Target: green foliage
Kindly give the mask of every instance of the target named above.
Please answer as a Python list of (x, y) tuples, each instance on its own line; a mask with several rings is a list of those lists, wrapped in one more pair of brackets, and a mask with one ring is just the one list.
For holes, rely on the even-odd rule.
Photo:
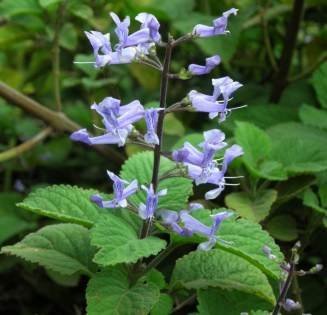
[(327, 169), (327, 132), (323, 132), (322, 130), (296, 123), (286, 123), (277, 125), (269, 129), (268, 132), (271, 138), (272, 144), (272, 158), (282, 164), (285, 170), (290, 174), (297, 174), (317, 172), (323, 171)]
[[(272, 249), (272, 253), (277, 257), (277, 261), (281, 262), (283, 259), (283, 255), (278, 247), (268, 233), (262, 229), (260, 225), (245, 219), (232, 220), (230, 219), (222, 222), (217, 234), (223, 241), (227, 241), (228, 243), (218, 241), (218, 247), (223, 249), (226, 251), (241, 257), (254, 265), (272, 278), (277, 279), (280, 277), (280, 269), (277, 263), (269, 259), (262, 251), (264, 245), (268, 246)], [(213, 221), (210, 217), (211, 212), (207, 210), (198, 210), (192, 214), (192, 215), (206, 225), (210, 225)], [(204, 239), (198, 238), (189, 238), (173, 236), (173, 241), (185, 243), (186, 242), (200, 242)]]
[(286, 214), (278, 215), (269, 220), (266, 227), (270, 234), (275, 238), (282, 241), (294, 241), (298, 239), (298, 233), (296, 225), (296, 222), (292, 216)]
[(88, 227), (92, 226), (97, 220), (100, 214), (100, 208), (90, 201), (90, 196), (97, 193), (97, 191), (89, 189), (83, 189), (75, 186), (63, 185), (54, 185), (45, 188), (41, 188), (30, 194), (28, 196), (24, 201), (18, 204), (19, 207), (36, 213), (45, 216), (56, 219), (61, 221), (82, 224)]
[[(159, 198), (159, 208), (164, 208), (174, 210), (180, 210), (185, 209), (188, 198), (192, 192), (192, 182), (190, 179), (179, 177), (174, 177), (161, 180), (158, 189), (168, 189), (168, 194)], [(120, 174), (123, 179), (130, 181), (134, 179), (138, 180), (139, 184), (149, 185), (151, 181), (153, 164), (153, 153), (149, 152), (143, 152), (134, 155), (126, 161), (122, 168), (122, 170)], [(161, 159), (159, 176), (163, 175), (167, 172), (172, 170), (176, 167), (174, 163), (166, 158), (162, 157)], [(146, 196), (145, 192), (141, 191), (131, 197), (130, 201), (137, 205), (141, 202), (145, 202)]]
[(254, 295), (267, 301), (274, 305), (275, 299), (271, 286), (263, 273), (247, 261), (237, 256), (219, 249), (214, 249), (208, 252), (202, 251), (195, 251), (177, 260), (175, 268), (173, 272), (171, 283), (171, 287), (182, 286), (188, 289), (200, 289), (210, 287), (216, 287), (231, 290), (236, 290)]
[(327, 110), (319, 109), (316, 108), (305, 104), (301, 106), (299, 113), (299, 115), (303, 123), (306, 125), (320, 128), (327, 129)]
[(27, 14), (40, 14), (41, 12), (41, 8), (39, 5), (39, 1), (37, 0), (19, 0), (15, 1), (7, 0), (3, 0), (1, 4), (0, 5), (0, 12), (1, 12), (3, 16), (10, 18), (18, 15)]
[(135, 229), (124, 220), (109, 213), (106, 217), (102, 217), (99, 221), (93, 228), (91, 234), (91, 241), (93, 245), (100, 247), (100, 251), (95, 256), (94, 261), (103, 266), (115, 265), (121, 263), (132, 263), (137, 262), (138, 259), (156, 254), (166, 247), (166, 242), (156, 237), (150, 236), (143, 239), (139, 239), (139, 231)]
[(28, 220), (28, 218), (24, 217), (20, 210), (21, 209), (16, 208), (15, 203), (21, 201), (21, 197), (19, 194), (11, 192), (12, 193), (0, 193), (0, 244), (1, 244), (16, 235), (21, 233), (35, 228), (36, 224), (32, 220)]
[(244, 122), (238, 122), (236, 127), (235, 134), (236, 142), (241, 145), (244, 151), (244, 154), (242, 158), (246, 166), (252, 174), (256, 176), (261, 177), (272, 180), (283, 180), (287, 178), (287, 177), (281, 163), (271, 158), (272, 152), (271, 142), (268, 135), (262, 130), (252, 124)]
[(29, 262), (36, 263), (43, 267), (54, 271), (63, 275), (85, 274), (91, 276), (95, 267), (92, 261), (95, 251), (90, 242), (89, 231), (85, 228), (79, 225), (66, 223), (67, 224), (57, 224), (47, 226), (34, 233), (27, 235), (22, 241), (11, 246), (6, 246), (2, 248), (1, 252), (7, 254), (19, 257)]
[(173, 301), (170, 295), (166, 294), (167, 293), (164, 293), (160, 294), (159, 300), (153, 307), (150, 313), (150, 315), (170, 315), (173, 307)]
[(239, 215), (243, 217), (251, 220), (255, 222), (259, 222), (263, 220), (269, 213), (271, 207), (277, 198), (277, 194), (276, 190), (270, 189), (265, 190), (261, 191), (253, 198), (248, 194), (244, 192), (232, 193), (226, 196), (225, 201), (226, 205), (230, 208), (235, 210)]
[(89, 282), (86, 293), (87, 303), (87, 315), (96, 315), (101, 314), (106, 315), (127, 314), (125, 315), (144, 314), (148, 314), (151, 309), (160, 299), (160, 290), (156, 285), (149, 281), (142, 279), (133, 285), (130, 285), (128, 277), (128, 273), (126, 269), (119, 267), (115, 267), (108, 270), (104, 270), (96, 274)]
[(327, 74), (327, 62), (324, 62), (314, 73), (313, 77), (312, 78), (312, 83), (317, 95), (319, 101), (322, 107), (327, 108), (327, 78), (326, 80)]
[(226, 290), (218, 288), (209, 288), (205, 290), (199, 290), (197, 295), (199, 304), (198, 309), (200, 315), (214, 315), (218, 314), (231, 315), (240, 314), (244, 312), (249, 312), (255, 308), (258, 309), (267, 309), (272, 308), (270, 304), (255, 296), (235, 290)]

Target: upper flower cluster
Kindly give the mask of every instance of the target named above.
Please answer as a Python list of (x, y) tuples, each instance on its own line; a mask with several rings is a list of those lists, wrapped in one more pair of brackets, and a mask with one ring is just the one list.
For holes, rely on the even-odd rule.
[(130, 18), (126, 17), (122, 22), (116, 14), (112, 12), (110, 15), (116, 25), (115, 31), (118, 41), (115, 45), (113, 50), (112, 48), (110, 34), (102, 34), (101, 32), (95, 31), (85, 32), (92, 46), (95, 59), (95, 67), (102, 67), (108, 64), (120, 64), (129, 63), (135, 60), (140, 56), (149, 54), (152, 47), (161, 40), (161, 36), (159, 30), (160, 25), (157, 19), (152, 14), (144, 13), (140, 13), (134, 19), (141, 23), (140, 30), (139, 30), (129, 35)]

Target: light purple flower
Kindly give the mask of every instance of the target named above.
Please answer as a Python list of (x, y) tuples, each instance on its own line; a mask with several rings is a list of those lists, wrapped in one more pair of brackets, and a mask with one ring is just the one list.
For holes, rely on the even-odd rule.
[(110, 15), (116, 25), (116, 27), (115, 32), (118, 38), (119, 42), (115, 47), (115, 50), (118, 51), (122, 50), (122, 49), (127, 47), (136, 46), (140, 44), (145, 43), (150, 41), (150, 32), (149, 28), (143, 28), (138, 31), (133, 33), (129, 35), (130, 17), (126, 17), (122, 22), (119, 18), (115, 13), (111, 12)]
[(107, 170), (108, 175), (113, 182), (114, 199), (106, 201), (104, 201), (102, 197), (98, 194), (91, 196), (91, 200), (96, 203), (99, 207), (104, 208), (115, 208), (120, 207), (124, 208), (128, 206), (127, 198), (135, 193), (138, 189), (138, 184), (137, 180), (134, 180), (130, 183), (124, 180), (123, 180), (113, 173)]
[(138, 100), (136, 100), (124, 106), (120, 106), (120, 101), (114, 98), (108, 97), (98, 104), (94, 104), (90, 107), (95, 110), (98, 114), (102, 116), (102, 121), (105, 127), (106, 134), (100, 136), (92, 137), (89, 135), (86, 129), (82, 129), (73, 133), (70, 138), (75, 141), (78, 141), (86, 143), (90, 145), (97, 144), (117, 144), (122, 147), (125, 143), (127, 138), (133, 127), (132, 124), (144, 117), (144, 109)]
[(221, 61), (220, 57), (218, 55), (214, 55), (214, 56), (207, 58), (206, 57), (206, 61), (205, 66), (195, 64), (191, 64), (189, 65), (188, 70), (192, 75), (202, 75), (210, 73)]
[(193, 212), (199, 210), (199, 209), (203, 209), (205, 207), (200, 203), (194, 202), (190, 202), (192, 203), (189, 203), (189, 212)]
[(157, 208), (158, 204), (158, 200), (160, 196), (163, 196), (167, 194), (167, 189), (164, 189), (158, 192), (154, 192), (153, 185), (151, 184), (149, 188), (143, 185), (141, 187), (147, 194), (146, 200), (146, 204), (142, 203), (140, 203), (139, 208), (139, 215), (143, 220), (152, 219)]
[(192, 33), (194, 36), (203, 37), (209, 37), (218, 35), (222, 35), (227, 33), (230, 32), (226, 30), (227, 28), (228, 18), (230, 14), (237, 15), (238, 10), (234, 8), (224, 12), (222, 16), (214, 20), (213, 21), (212, 26), (209, 26), (201, 24), (196, 25), (193, 29)]
[(158, 136), (156, 132), (157, 131), (158, 115), (159, 117), (158, 111), (162, 109), (152, 108), (154, 109), (151, 109), (145, 110), (145, 118), (147, 129), (147, 131), (145, 135), (144, 134), (144, 139), (148, 144), (152, 144), (159, 145), (159, 140)]
[[(214, 189), (209, 191), (205, 194), (205, 199), (209, 200), (217, 198), (224, 189), (226, 184), (225, 181), (225, 174), (227, 170), (229, 164), (236, 158), (242, 155), (244, 153), (243, 152), (242, 148), (238, 145), (233, 145), (225, 151), (223, 163), (221, 169), (222, 170), (216, 169), (210, 174), (210, 175), (207, 181), (207, 183), (215, 184), (218, 187)], [(227, 184), (230, 185), (232, 184)]]
[(162, 222), (163, 224), (169, 227), (176, 233), (182, 236), (190, 236), (191, 234), (187, 229), (182, 227), (179, 225), (180, 221), (180, 213), (182, 212), (178, 212), (169, 210), (160, 210), (159, 213), (160, 218), (161, 216)]
[(136, 20), (143, 24), (141, 24), (141, 29), (149, 29), (150, 37), (154, 42), (160, 42), (161, 38), (161, 36), (159, 32), (160, 25), (158, 21), (154, 15), (147, 13), (140, 13), (135, 17), (135, 21)]
[(188, 170), (188, 174), (195, 182), (197, 186), (202, 183), (206, 183), (211, 175), (211, 173), (219, 171), (217, 167), (217, 163), (213, 160), (215, 155), (217, 151), (226, 146), (226, 143), (222, 140), (226, 139), (224, 133), (217, 129), (207, 131), (203, 133), (205, 141), (199, 145), (203, 148), (203, 152), (200, 151), (188, 142), (184, 144), (183, 148), (174, 151), (172, 155), (173, 159), (178, 162), (182, 162), (184, 166), (186, 166)]
[[(227, 108), (228, 103), (229, 99), (233, 92), (243, 85), (238, 82), (233, 80), (227, 76), (222, 78), (212, 80), (212, 84), (214, 88), (213, 95), (207, 95), (193, 90), (189, 92), (188, 96), (190, 100), (192, 105), (196, 111), (203, 112), (208, 112), (211, 119), (219, 116), (219, 121), (221, 122), (225, 120), (227, 115), (231, 110)], [(217, 101), (220, 97), (224, 99), (221, 101)]]
[(231, 216), (233, 214), (230, 212), (221, 212), (211, 216), (214, 221), (210, 227), (205, 225), (193, 217), (186, 211), (182, 211), (180, 214), (180, 219), (186, 229), (192, 233), (196, 233), (208, 238), (208, 241), (199, 244), (198, 249), (202, 250), (207, 251), (214, 247), (218, 239), (216, 235), (218, 229), (222, 221)]
[(300, 309), (301, 308), (301, 304), (299, 302), (295, 302), (294, 300), (287, 298), (283, 304), (283, 308), (288, 312), (289, 312)]

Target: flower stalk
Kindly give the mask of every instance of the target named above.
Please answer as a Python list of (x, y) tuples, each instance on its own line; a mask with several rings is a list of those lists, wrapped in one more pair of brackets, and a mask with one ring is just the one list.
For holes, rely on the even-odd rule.
[[(160, 98), (160, 108), (166, 109), (167, 97), (169, 78), (169, 72), (171, 60), (171, 56), (173, 47), (173, 39), (170, 35), (165, 49), (165, 55), (162, 74), (161, 75)], [(156, 192), (158, 187), (159, 177), (159, 172), (161, 153), (162, 144), (163, 138), (163, 125), (165, 113), (162, 109), (159, 113), (157, 128), (157, 133), (159, 140), (159, 144), (155, 145), (154, 150), (154, 157), (152, 178), (151, 182), (153, 186), (154, 192)], [(151, 226), (151, 219), (147, 219), (144, 223), (141, 231), (140, 238), (145, 238), (149, 233)]]

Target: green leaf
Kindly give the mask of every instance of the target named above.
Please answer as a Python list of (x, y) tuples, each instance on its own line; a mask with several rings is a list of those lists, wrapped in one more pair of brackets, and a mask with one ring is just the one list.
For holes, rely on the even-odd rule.
[(91, 230), (91, 244), (101, 248), (95, 256), (94, 261), (98, 264), (105, 266), (113, 265), (121, 263), (133, 263), (142, 257), (146, 257), (157, 254), (158, 252), (166, 247), (166, 242), (156, 237), (150, 236), (143, 239), (139, 239), (138, 232), (126, 221), (110, 213), (101, 219)]
[(72, 51), (76, 48), (78, 40), (78, 35), (76, 30), (73, 24), (71, 23), (65, 23), (62, 28), (60, 33), (59, 42), (60, 46), (62, 46), (62, 47)]
[(198, 310), (200, 315), (215, 315), (219, 314), (230, 315), (240, 314), (244, 312), (248, 312), (255, 308), (262, 308), (264, 309), (272, 306), (261, 299), (253, 295), (235, 290), (229, 291), (218, 288), (209, 288), (206, 290), (199, 290), (197, 295), (198, 303), (199, 301)]
[(79, 3), (71, 5), (68, 6), (70, 12), (77, 17), (78, 17), (87, 21), (89, 21), (92, 17), (93, 19), (93, 13), (92, 8), (91, 8), (87, 5)]
[(171, 286), (173, 287), (181, 285), (187, 289), (201, 289), (209, 287), (217, 287), (230, 290), (236, 290), (257, 296), (273, 304), (275, 303), (275, 297), (272, 289), (265, 275), (261, 271), (244, 259), (233, 254), (220, 249), (214, 249), (207, 252), (203, 251), (195, 251), (177, 260), (175, 268), (172, 275)]
[(150, 313), (150, 315), (170, 315), (173, 308), (173, 300), (170, 295), (166, 294), (167, 293), (164, 293), (160, 294), (159, 300), (153, 307)]
[[(278, 263), (283, 260), (283, 255), (271, 236), (265, 231), (262, 228), (259, 224), (244, 219), (240, 219), (235, 221), (227, 220), (222, 224), (217, 234), (224, 240), (233, 243), (229, 246), (222, 244), (218, 245), (225, 250), (244, 258), (271, 277), (278, 280), (280, 276), (280, 269)], [(264, 254), (262, 250), (264, 245), (268, 246), (272, 249), (272, 253), (277, 257), (277, 262), (273, 261)]]
[(20, 195), (16, 193), (10, 192), (12, 193), (0, 193), (0, 244), (1, 244), (12, 237), (22, 232), (36, 228), (36, 224), (27, 220), (27, 219), (22, 216), (21, 212), (22, 210), (16, 208), (15, 204), (22, 199)]
[(225, 198), (225, 202), (228, 208), (230, 208), (234, 210), (241, 216), (255, 222), (260, 222), (268, 215), (272, 205), (277, 198), (277, 191), (272, 189), (268, 189), (259, 192), (254, 198), (244, 192), (237, 192), (228, 194)]
[[(174, 210), (178, 210), (185, 209), (188, 198), (192, 192), (192, 182), (190, 179), (178, 177), (174, 177), (172, 178), (164, 179), (159, 183), (158, 191), (165, 188), (169, 189), (167, 195), (159, 198), (159, 203), (158, 207)], [(153, 159), (153, 152), (142, 152), (134, 155), (125, 162), (120, 173), (121, 177), (128, 181), (135, 179), (141, 184), (149, 185), (152, 177)], [(175, 168), (176, 164), (166, 158), (161, 157), (159, 176), (170, 170)], [(137, 194), (128, 199), (137, 205), (141, 202), (145, 202), (146, 196), (145, 192), (140, 190)]]
[[(278, 280), (280, 276), (280, 269), (278, 263), (283, 262), (283, 255), (271, 236), (266, 231), (262, 230), (262, 226), (246, 219), (239, 219), (235, 220), (229, 219), (223, 221), (216, 235), (223, 240), (232, 244), (228, 245), (218, 241), (217, 246), (229, 252), (239, 256), (245, 259), (271, 277)], [(192, 215), (203, 223), (209, 226), (212, 222), (211, 216), (211, 211), (203, 209), (192, 212)], [(173, 240), (184, 243), (188, 242), (193, 243), (198, 243), (203, 241), (203, 239), (198, 237), (183, 238), (173, 235)], [(277, 262), (270, 259), (264, 254), (262, 250), (265, 245), (270, 247), (272, 249), (272, 253), (277, 257)]]
[[(235, 110), (221, 126), (223, 130), (227, 130), (233, 132), (236, 126), (237, 121), (247, 122), (251, 123), (264, 130), (275, 125), (280, 123), (299, 120), (297, 112), (297, 108), (292, 107), (288, 106), (287, 107), (276, 104), (262, 104), (261, 100), (258, 104), (253, 104), (255, 98), (259, 91), (255, 91), (255, 92), (250, 99), (244, 97), (244, 100), (241, 96), (241, 93), (247, 89), (248, 85), (247, 88), (239, 91), (238, 98), (239, 102), (244, 103), (250, 105), (244, 109), (239, 110)], [(258, 88), (262, 90), (262, 85)]]
[(8, 0), (2, 0), (1, 4), (0, 5), (0, 14), (4, 16), (9, 18), (12, 17), (19, 15), (28, 14), (41, 14), (42, 10), (39, 4), (38, 0), (14, 0), (16, 1)]
[(323, 215), (327, 215), (327, 209), (323, 208), (320, 204), (318, 196), (312, 191), (313, 190), (309, 188), (304, 192), (303, 199), (303, 204), (312, 209)]
[(127, 270), (117, 267), (109, 270), (105, 270), (98, 273), (89, 281), (86, 292), (87, 306), (87, 315), (116, 315), (120, 314), (129, 315), (136, 315), (134, 314), (144, 315), (148, 314), (153, 306), (158, 302), (160, 296), (160, 292), (156, 285), (150, 282), (145, 282), (143, 279), (132, 286), (129, 283)]
[(299, 115), (302, 121), (305, 125), (311, 126), (319, 128), (327, 129), (327, 110), (319, 109), (315, 108), (315, 107), (304, 104), (300, 107)]
[(283, 123), (275, 126), (269, 129), (268, 132), (270, 136), (272, 144), (272, 158), (282, 164), (287, 172), (292, 175), (297, 174), (319, 172), (327, 169), (327, 132), (298, 123)]
[(49, 8), (47, 7), (52, 6), (59, 3), (63, 1), (64, 0), (39, 0), (40, 6), (44, 8)]
[(317, 97), (322, 107), (327, 108), (327, 62), (324, 62), (314, 73), (312, 79), (312, 83), (317, 95)]
[(47, 226), (34, 233), (29, 234), (20, 242), (12, 246), (6, 246), (2, 248), (1, 252), (10, 255), (14, 255), (32, 263), (36, 263), (45, 268), (59, 273), (65, 275), (73, 275), (77, 273), (88, 275), (92, 275), (94, 267), (92, 260), (95, 251), (90, 244), (89, 231), (80, 225), (66, 223)]
[(269, 137), (265, 132), (254, 125), (250, 123), (244, 122), (236, 122), (237, 127), (235, 131), (235, 138), (237, 143), (242, 146), (244, 153), (242, 158), (247, 168), (256, 176), (262, 177), (271, 180), (283, 180), (287, 178), (281, 164), (270, 157), (271, 151), (271, 143)]
[(44, 188), (41, 188), (32, 193), (22, 202), (17, 205), (20, 207), (38, 214), (56, 219), (61, 221), (81, 224), (90, 227), (96, 222), (100, 214), (100, 208), (94, 203), (90, 201), (90, 196), (99, 192), (95, 191), (97, 190), (83, 189), (75, 186), (63, 185), (55, 185)]
[(165, 134), (170, 135), (176, 135), (180, 137), (181, 137), (184, 135), (185, 131), (185, 129), (183, 124), (179, 119), (178, 120), (174, 114), (171, 114), (167, 115), (164, 121), (164, 130)]
[(4, 51), (6, 47), (10, 47), (8, 45), (14, 44), (28, 38), (30, 36), (28, 32), (27, 32), (23, 29), (22, 28), (15, 25), (8, 24), (0, 27), (0, 41), (1, 49)]
[(269, 220), (269, 221), (266, 226), (266, 228), (272, 236), (276, 239), (283, 241), (293, 241), (297, 239), (298, 237), (298, 232), (296, 226), (296, 222), (295, 220), (292, 216), (285, 214), (282, 215), (278, 215)]

